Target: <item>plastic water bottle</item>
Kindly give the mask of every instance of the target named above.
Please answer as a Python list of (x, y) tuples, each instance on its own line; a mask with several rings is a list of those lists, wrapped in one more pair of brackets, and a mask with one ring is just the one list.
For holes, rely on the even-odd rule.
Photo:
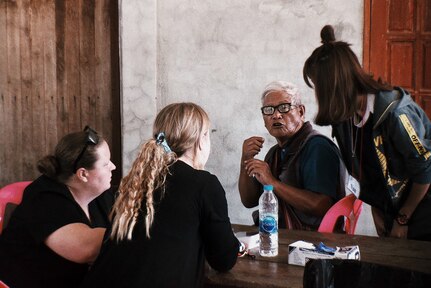
[(278, 201), (273, 191), (273, 185), (264, 185), (264, 191), (261, 196), (259, 200), (259, 225), (260, 243), (259, 252), (261, 256), (267, 256), (269, 257), (278, 255)]

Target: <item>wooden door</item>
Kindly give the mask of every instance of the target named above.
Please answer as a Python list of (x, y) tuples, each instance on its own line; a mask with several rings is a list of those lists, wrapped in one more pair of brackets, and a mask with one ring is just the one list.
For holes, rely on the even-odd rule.
[(405, 87), (410, 92), (417, 103), (426, 111), (427, 115), (431, 118), (431, 0), (365, 0), (364, 29), (364, 68), (371, 72), (376, 78), (380, 77), (393, 85)]
[(93, 127), (107, 139), (111, 149), (112, 158), (117, 167), (117, 171), (113, 176), (113, 182), (118, 182), (121, 175), (121, 144), (119, 90), (118, 0), (23, 0), (10, 1), (0, 0), (0, 149), (0, 187), (8, 183), (24, 180), (31, 180), (39, 175), (35, 165), (40, 158), (47, 154), (51, 154), (58, 140), (67, 133), (81, 130), (87, 124)]

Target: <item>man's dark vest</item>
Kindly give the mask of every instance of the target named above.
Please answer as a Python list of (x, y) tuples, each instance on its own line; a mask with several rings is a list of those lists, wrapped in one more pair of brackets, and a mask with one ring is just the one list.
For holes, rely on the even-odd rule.
[[(331, 144), (335, 145), (332, 141), (312, 128), (311, 124), (309, 122), (305, 122), (303, 126), (289, 141), (285, 146), (289, 147), (284, 160), (282, 163), (280, 155), (282, 148), (277, 145), (274, 146), (270, 149), (265, 157), (265, 160), (269, 165), (274, 176), (276, 177), (285, 184), (299, 188), (303, 188), (301, 181), (299, 156), (309, 140), (313, 137), (325, 137)], [(302, 222), (295, 211), (294, 208), (289, 205), (280, 199), (279, 198), (280, 216), (279, 226), (283, 228), (302, 230), (316, 230), (319, 228)], [(345, 196), (344, 184), (344, 173), (340, 173), (340, 182), (337, 186), (337, 200)], [(340, 171), (344, 171), (344, 166), (340, 166)]]

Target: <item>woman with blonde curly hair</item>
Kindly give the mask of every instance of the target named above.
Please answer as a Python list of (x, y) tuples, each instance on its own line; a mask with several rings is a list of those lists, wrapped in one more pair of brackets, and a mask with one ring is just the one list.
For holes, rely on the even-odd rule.
[(198, 105), (191, 103), (175, 103), (167, 106), (158, 113), (153, 126), (154, 138), (143, 144), (141, 150), (130, 171), (122, 180), (113, 210), (113, 225), (110, 237), (85, 282), (83, 287), (199, 287), (202, 283), (205, 259), (217, 271), (226, 271), (232, 268), (236, 261), (239, 243), (232, 231), (227, 209), (227, 203), (224, 190), (217, 177), (203, 170), (210, 152), (209, 118), (205, 111)]

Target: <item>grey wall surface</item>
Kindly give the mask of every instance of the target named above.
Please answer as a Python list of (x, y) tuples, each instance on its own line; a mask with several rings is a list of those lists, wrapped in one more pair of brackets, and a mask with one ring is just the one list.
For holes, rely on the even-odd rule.
[[(336, 28), (336, 37), (350, 42), (358, 57), (362, 57), (363, 1), (325, 0), (216, 0), (125, 0), (120, 2), (121, 67), (122, 89), (123, 169), (127, 173), (139, 149), (141, 143), (151, 137), (152, 123), (157, 112), (168, 103), (187, 101), (198, 103), (209, 113), (212, 123), (212, 151), (206, 169), (218, 176), (226, 191), (231, 222), (247, 224), (251, 223), (251, 209), (244, 208), (240, 201), (237, 186), (242, 144), (243, 140), (254, 135), (266, 137), (265, 150), (260, 153), (258, 158), (263, 159), (265, 153), (275, 142), (265, 130), (260, 112), (260, 94), (266, 84), (274, 80), (286, 80), (297, 84), (302, 91), (303, 102), (306, 106), (306, 118), (312, 121), (317, 109), (313, 91), (306, 86), (302, 78), (303, 62), (320, 43), (320, 29), (328, 23)], [(331, 130), (327, 127), (316, 127), (328, 136)], [(367, 235), (368, 219), (364, 227)]]

